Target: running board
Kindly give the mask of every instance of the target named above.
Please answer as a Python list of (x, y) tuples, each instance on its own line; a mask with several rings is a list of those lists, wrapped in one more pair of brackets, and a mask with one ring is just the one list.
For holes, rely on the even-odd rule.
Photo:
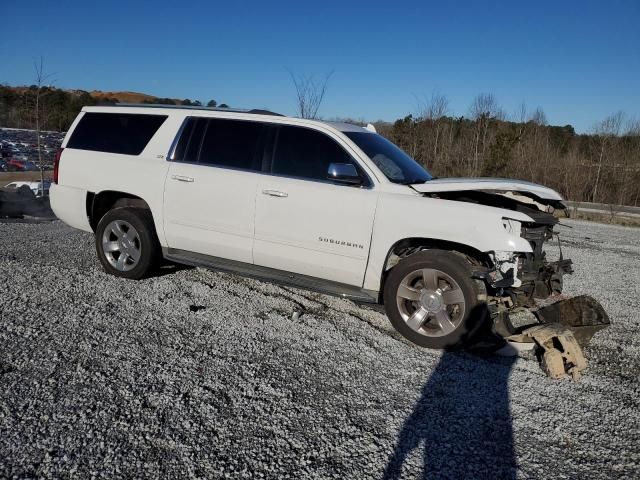
[(235, 274), (281, 285), (293, 287), (348, 299), (358, 303), (378, 303), (378, 292), (359, 288), (354, 286), (271, 268), (187, 251), (162, 247), (163, 257), (173, 262), (199, 267), (203, 267), (219, 271)]

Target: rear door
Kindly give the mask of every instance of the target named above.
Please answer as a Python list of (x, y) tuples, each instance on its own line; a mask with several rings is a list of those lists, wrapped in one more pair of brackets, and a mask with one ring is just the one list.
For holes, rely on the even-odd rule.
[[(351, 285), (362, 286), (369, 250), (377, 196), (368, 177), (354, 159), (337, 140), (318, 130), (293, 126), (277, 127), (270, 174), (260, 177), (256, 199), (254, 262), (258, 265), (279, 269)], [(332, 163), (353, 163), (362, 176), (363, 186), (356, 187), (327, 181), (328, 166)]]
[(249, 263), (253, 262), (252, 253), (254, 228), (255, 198), (259, 175), (255, 172), (261, 168), (265, 126), (259, 122), (212, 118), (190, 117), (185, 120), (180, 139), (171, 155), (172, 162), (165, 183), (164, 214), (164, 227), (168, 245), (172, 248)]

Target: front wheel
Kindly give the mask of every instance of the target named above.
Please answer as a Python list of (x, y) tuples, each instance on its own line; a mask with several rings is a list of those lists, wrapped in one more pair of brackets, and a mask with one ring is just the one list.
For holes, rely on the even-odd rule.
[(464, 258), (452, 252), (440, 250), (428, 250), (411, 255), (403, 260), (391, 270), (385, 283), (383, 294), (386, 313), (396, 330), (413, 343), (424, 347), (438, 349), (458, 347), (468, 339), (481, 324), (485, 305), (479, 301), (479, 286), (471, 276), (471, 268)]

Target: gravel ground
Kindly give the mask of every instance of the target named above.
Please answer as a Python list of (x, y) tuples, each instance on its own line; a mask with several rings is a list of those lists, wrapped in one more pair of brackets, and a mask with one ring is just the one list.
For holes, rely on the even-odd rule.
[[(103, 273), (95, 256), (92, 236), (58, 223), (0, 223), (0, 477), (17, 478), (31, 477), (380, 478), (638, 478), (640, 474), (640, 341), (639, 328), (640, 229), (566, 221), (564, 253), (576, 262), (576, 273), (565, 281), (568, 294), (589, 293), (602, 302), (614, 324), (597, 335), (586, 352), (590, 365), (580, 383), (548, 380), (533, 360), (478, 357), (419, 349), (397, 337), (383, 315), (346, 301), (200, 269), (166, 269), (161, 276), (137, 282), (118, 279)], [(303, 309), (305, 313), (293, 321), (292, 311)]]

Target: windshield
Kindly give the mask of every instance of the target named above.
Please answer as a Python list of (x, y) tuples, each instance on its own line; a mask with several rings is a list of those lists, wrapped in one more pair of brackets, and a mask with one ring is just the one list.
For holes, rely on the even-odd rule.
[(378, 134), (363, 132), (344, 132), (344, 134), (354, 142), (375, 164), (385, 175), (392, 182), (406, 184), (423, 183), (432, 179), (431, 175), (413, 159), (398, 147), (394, 144)]

